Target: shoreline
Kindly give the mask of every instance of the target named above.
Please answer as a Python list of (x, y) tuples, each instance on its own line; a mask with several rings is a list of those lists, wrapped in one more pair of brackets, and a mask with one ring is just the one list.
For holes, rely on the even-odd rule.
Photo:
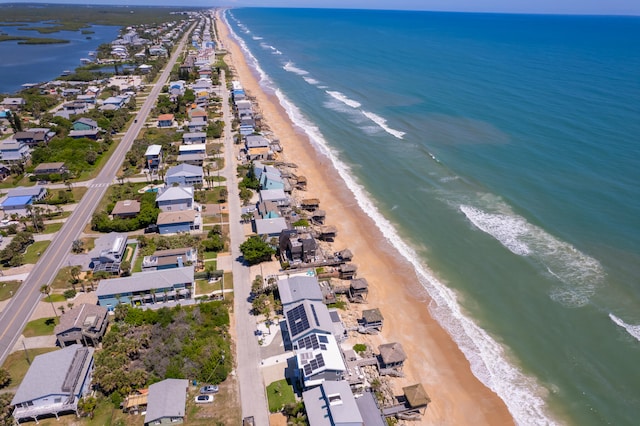
[(354, 195), (340, 176), (330, 159), (318, 151), (305, 134), (293, 124), (276, 95), (266, 93), (260, 85), (253, 69), (247, 64), (246, 59), (236, 40), (232, 39), (224, 19), (218, 19), (218, 31), (230, 56), (230, 63), (246, 91), (256, 99), (265, 121), (283, 146), (283, 160), (295, 162), (308, 180), (307, 195), (321, 199), (321, 208), (327, 212), (327, 223), (337, 227), (338, 235), (333, 245), (336, 250), (348, 248), (354, 253), (354, 262), (358, 267), (359, 276), (366, 278), (371, 288), (367, 308), (378, 307), (386, 318), (382, 334), (365, 338), (374, 349), (381, 343), (401, 342), (408, 357), (404, 370), (406, 377), (392, 380), (394, 394), (400, 394), (401, 387), (421, 382), (433, 400), (419, 424), (514, 424), (513, 419), (502, 399), (473, 375), (469, 362), (451, 337), (429, 313), (428, 304), (431, 298), (420, 284), (413, 265), (386, 239), (372, 218), (359, 207)]

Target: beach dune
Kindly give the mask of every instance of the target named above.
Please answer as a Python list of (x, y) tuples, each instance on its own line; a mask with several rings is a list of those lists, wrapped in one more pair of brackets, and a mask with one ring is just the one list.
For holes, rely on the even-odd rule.
[(225, 60), (232, 68), (245, 89), (258, 102), (263, 118), (282, 144), (284, 161), (293, 162), (308, 180), (307, 195), (321, 199), (321, 208), (326, 211), (328, 223), (337, 227), (338, 235), (333, 247), (337, 250), (348, 248), (354, 253), (354, 262), (358, 267), (358, 275), (367, 279), (370, 287), (367, 307), (379, 307), (385, 318), (383, 333), (366, 338), (375, 349), (381, 343), (400, 342), (408, 357), (404, 369), (405, 377), (392, 380), (394, 392), (400, 395), (402, 387), (421, 382), (432, 400), (421, 422), (411, 424), (466, 425), (508, 425), (514, 422), (503, 401), (472, 374), (469, 363), (452, 339), (428, 313), (429, 296), (419, 283), (414, 269), (385, 238), (369, 216), (361, 210), (352, 194), (333, 168), (330, 160), (315, 150), (303, 131), (294, 126), (274, 95), (266, 93), (259, 85), (255, 71), (248, 66), (241, 50), (231, 37), (223, 19), (218, 19), (217, 29), (222, 43), (229, 53)]

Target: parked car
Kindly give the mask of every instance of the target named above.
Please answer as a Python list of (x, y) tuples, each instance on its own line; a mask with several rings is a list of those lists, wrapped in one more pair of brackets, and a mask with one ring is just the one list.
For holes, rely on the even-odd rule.
[(199, 395), (195, 397), (195, 402), (198, 403), (212, 403), (214, 400), (214, 396), (209, 394), (205, 395)]
[(219, 386), (217, 385), (209, 385), (202, 387), (200, 390), (200, 394), (208, 394), (215, 393), (219, 392)]

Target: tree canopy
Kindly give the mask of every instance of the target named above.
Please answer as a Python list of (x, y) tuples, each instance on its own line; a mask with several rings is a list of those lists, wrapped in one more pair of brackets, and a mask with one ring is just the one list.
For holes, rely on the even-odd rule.
[(275, 251), (268, 243), (264, 241), (258, 236), (252, 236), (240, 245), (240, 249), (243, 254), (244, 259), (251, 265), (271, 260), (272, 257)]

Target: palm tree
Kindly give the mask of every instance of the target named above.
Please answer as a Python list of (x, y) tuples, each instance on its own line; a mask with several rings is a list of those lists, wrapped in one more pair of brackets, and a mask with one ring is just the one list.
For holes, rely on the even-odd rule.
[(51, 288), (50, 286), (45, 284), (40, 287), (40, 291), (42, 294), (46, 294), (49, 299), (50, 302), (56, 318), (58, 318), (58, 315), (55, 307), (51, 298), (50, 297), (51, 292)]

